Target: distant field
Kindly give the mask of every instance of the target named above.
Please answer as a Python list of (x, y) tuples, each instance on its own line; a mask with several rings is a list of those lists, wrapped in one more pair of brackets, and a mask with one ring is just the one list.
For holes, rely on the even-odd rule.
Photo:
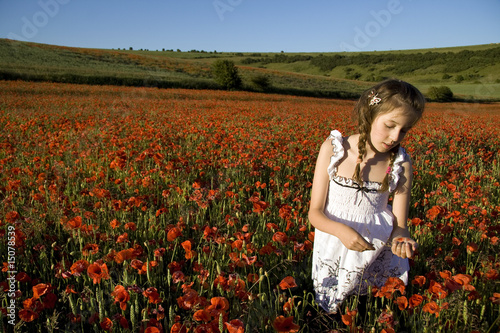
[(74, 48), (23, 42), (0, 39), (0, 79), (19, 79), (23, 80), (137, 86), (154, 86), (162, 88), (174, 88), (220, 89), (211, 76), (211, 66), (217, 59), (229, 59), (237, 65), (243, 80), (243, 90), (259, 91), (251, 81), (256, 76), (267, 76), (271, 86), (264, 92), (322, 97), (357, 98), (365, 88), (387, 77), (396, 77), (410, 82), (426, 93), (430, 86), (449, 86), (458, 100), (483, 101), (500, 100), (500, 44), (434, 49), (392, 51), (321, 53), (268, 53), (248, 52), (242, 53), (195, 50), (181, 52), (177, 50), (111, 50)]

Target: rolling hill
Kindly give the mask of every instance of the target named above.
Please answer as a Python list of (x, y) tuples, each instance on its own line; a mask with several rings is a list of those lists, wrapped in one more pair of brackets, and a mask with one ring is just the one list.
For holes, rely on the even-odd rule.
[[(158, 51), (121, 49), (92, 49), (68, 47), (0, 39), (0, 79), (8, 80), (19, 79), (24, 80), (138, 86), (153, 86), (164, 88), (220, 89), (213, 79), (211, 73), (211, 66), (217, 59), (228, 59), (235, 63), (243, 80), (243, 90), (323, 97), (355, 98), (365, 89), (374, 83), (388, 77), (397, 77), (412, 83), (425, 93), (432, 86), (448, 86), (457, 98), (462, 100), (485, 101), (500, 100), (500, 44), (495, 44), (436, 49), (392, 51), (321, 53), (249, 53), (213, 52), (193, 50), (186, 52), (167, 50)], [(263, 76), (270, 84), (264, 89), (254, 83)]]

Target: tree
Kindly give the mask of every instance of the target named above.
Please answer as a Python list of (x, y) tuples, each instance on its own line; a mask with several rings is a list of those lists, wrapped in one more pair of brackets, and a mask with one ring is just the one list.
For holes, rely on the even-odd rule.
[(234, 90), (240, 88), (242, 83), (241, 79), (238, 73), (238, 70), (233, 61), (227, 60), (218, 60), (213, 63), (212, 69), (212, 73), (216, 82), (226, 90)]
[(428, 91), (428, 97), (432, 100), (436, 101), (441, 102), (451, 101), (453, 98), (453, 94), (450, 88), (446, 86), (434, 87), (436, 86), (431, 86)]

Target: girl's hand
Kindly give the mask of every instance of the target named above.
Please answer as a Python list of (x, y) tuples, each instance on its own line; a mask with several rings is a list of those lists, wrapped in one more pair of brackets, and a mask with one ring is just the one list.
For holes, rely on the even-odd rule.
[(374, 246), (370, 243), (365, 240), (359, 233), (352, 228), (346, 225), (342, 225), (342, 229), (338, 231), (338, 236), (341, 241), (347, 249), (355, 251), (362, 252), (368, 250), (375, 250)]
[(395, 237), (397, 238), (393, 238), (392, 243), (391, 249), (394, 254), (402, 258), (413, 258), (414, 255), (417, 248), (418, 248), (418, 244), (412, 239), (408, 237)]

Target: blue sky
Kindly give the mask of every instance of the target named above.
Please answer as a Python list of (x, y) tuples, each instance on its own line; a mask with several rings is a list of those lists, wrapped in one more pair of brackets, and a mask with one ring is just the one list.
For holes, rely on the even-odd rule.
[(389, 50), (429, 48), (496, 43), (500, 42), (500, 0), (386, 0), (382, 1), (368, 0), (341, 1), (337, 0), (109, 0), (0, 0), (0, 37), (50, 44), (80, 47), (104, 48), (165, 49), (256, 52), (323, 52)]

